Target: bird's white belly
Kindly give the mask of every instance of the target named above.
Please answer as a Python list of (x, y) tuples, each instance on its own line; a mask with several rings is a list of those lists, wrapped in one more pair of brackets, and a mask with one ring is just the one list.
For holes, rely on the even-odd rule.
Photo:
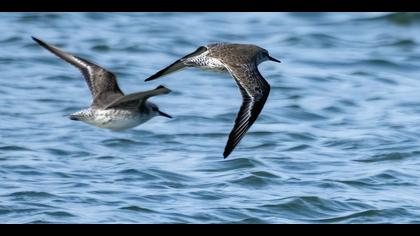
[(95, 119), (84, 120), (86, 123), (102, 128), (110, 129), (115, 131), (127, 129), (135, 127), (149, 120), (152, 116), (141, 115), (140, 113), (134, 113), (129, 111), (121, 110), (116, 111), (116, 110), (111, 109), (109, 110), (97, 110), (95, 113)]

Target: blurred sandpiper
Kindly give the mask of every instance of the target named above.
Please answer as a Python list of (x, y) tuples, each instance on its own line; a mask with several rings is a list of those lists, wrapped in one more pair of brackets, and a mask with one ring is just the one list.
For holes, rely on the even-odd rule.
[(147, 121), (156, 116), (162, 116), (172, 118), (170, 115), (160, 111), (157, 105), (151, 102), (147, 101), (150, 97), (168, 93), (172, 91), (161, 85), (152, 90), (124, 95), (117, 83), (115, 74), (85, 59), (69, 54), (58, 48), (50, 45), (34, 37), (32, 37), (36, 42), (60, 58), (78, 68), (82, 73), (92, 94), (93, 100), (90, 107), (74, 113), (69, 116), (71, 120), (81, 121), (99, 127), (114, 130), (123, 130), (135, 127)]

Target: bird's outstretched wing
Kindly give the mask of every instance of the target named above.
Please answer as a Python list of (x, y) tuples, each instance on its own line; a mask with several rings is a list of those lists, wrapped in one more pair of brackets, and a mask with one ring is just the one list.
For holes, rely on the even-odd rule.
[(270, 86), (258, 71), (257, 65), (253, 64), (242, 64), (244, 65), (226, 66), (226, 67), (237, 83), (240, 89), (243, 99), (242, 104), (236, 118), (234, 127), (230, 133), (223, 155), (226, 159), (240, 141), (248, 130), (256, 120), (264, 106), (270, 91)]
[(150, 97), (159, 95), (163, 94), (167, 94), (171, 92), (171, 90), (161, 85), (156, 88), (155, 89), (142, 92), (134, 93), (118, 98), (109, 104), (105, 106), (104, 110), (105, 109), (116, 107), (122, 105), (126, 105), (127, 103), (134, 104), (132, 105), (138, 107), (143, 103)]
[(65, 61), (73, 65), (79, 69), (82, 73), (87, 83), (92, 95), (93, 99), (93, 105), (102, 106), (119, 97), (123, 96), (123, 93), (120, 89), (118, 85), (116, 80), (116, 76), (111, 72), (87, 60), (73, 55), (62, 50), (58, 48), (48, 44), (34, 37), (32, 37), (34, 41), (54, 54)]
[(153, 75), (146, 79), (144, 80), (146, 81), (150, 81), (169, 74), (182, 69), (188, 66), (190, 66), (189, 65), (185, 59), (195, 56), (196, 56), (207, 51), (207, 48), (203, 46), (202, 46), (198, 48), (198, 49), (191, 53), (185, 56), (178, 60), (161, 70), (157, 72)]

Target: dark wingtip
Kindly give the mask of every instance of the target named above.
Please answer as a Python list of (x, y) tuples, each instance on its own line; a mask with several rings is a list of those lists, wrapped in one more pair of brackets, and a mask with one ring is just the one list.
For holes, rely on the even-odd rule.
[(233, 150), (225, 150), (223, 154), (223, 158), (225, 159), (229, 156), (232, 151)]
[(46, 43), (35, 37), (31, 36), (33, 40), (39, 44), (40, 45), (46, 48), (48, 48), (48, 45)]
[(166, 94), (167, 93), (173, 92), (171, 90), (166, 87), (162, 85), (159, 85), (159, 86), (155, 88), (155, 90), (158, 89), (165, 89), (166, 90)]
[(40, 44), (43, 44), (43, 42), (37, 38), (33, 36), (30, 37), (35, 41)]
[(144, 80), (147, 81), (145, 82), (153, 80), (157, 78), (157, 76), (152, 76)]

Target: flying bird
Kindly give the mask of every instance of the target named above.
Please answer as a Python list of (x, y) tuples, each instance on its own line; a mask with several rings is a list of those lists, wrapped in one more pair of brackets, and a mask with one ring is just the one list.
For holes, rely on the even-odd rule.
[(268, 60), (280, 63), (280, 61), (270, 56), (267, 50), (255, 45), (249, 44), (230, 44), (223, 43), (219, 44), (212, 44), (200, 47), (193, 52), (185, 56), (146, 79), (145, 81), (150, 81), (187, 67), (197, 67), (206, 70), (230, 73), (236, 82), (240, 90), (243, 99), (242, 104), (236, 118), (234, 127), (231, 131), (223, 154), (224, 158), (228, 157), (241, 140), (247, 131), (257, 119), (268, 97), (270, 90), (270, 85), (263, 77), (258, 70), (258, 65), (263, 62)]
[(115, 74), (87, 60), (70, 54), (58, 48), (48, 44), (34, 37), (32, 37), (37, 43), (60, 58), (78, 68), (83, 75), (91, 92), (93, 100), (90, 107), (86, 108), (74, 113), (68, 117), (72, 120), (81, 121), (91, 125), (116, 131), (123, 130), (135, 127), (147, 121), (156, 116), (162, 116), (172, 118), (171, 116), (159, 110), (157, 105), (148, 101), (150, 97), (169, 93), (172, 91), (161, 85), (152, 90), (125, 95), (118, 86)]

